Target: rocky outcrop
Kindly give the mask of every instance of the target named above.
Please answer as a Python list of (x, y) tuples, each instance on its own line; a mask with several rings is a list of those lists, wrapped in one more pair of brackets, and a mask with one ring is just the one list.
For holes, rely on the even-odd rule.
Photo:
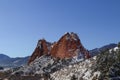
[(99, 55), (93, 57), (89, 59), (84, 60), (86, 61), (79, 62), (75, 64), (73, 64), (63, 68), (62, 69), (55, 72), (51, 74), (50, 75), (53, 80), (120, 80), (120, 48), (116, 47), (114, 49), (108, 50), (99, 54)]
[(28, 63), (29, 64), (37, 58), (38, 58), (43, 55), (45, 54), (49, 54), (50, 49), (51, 47), (51, 43), (45, 41), (47, 40), (43, 39), (41, 40), (39, 40), (37, 44), (37, 46), (34, 51), (29, 60)]
[(27, 63), (29, 64), (37, 58), (45, 54), (50, 55), (53, 57), (62, 59), (67, 58), (74, 58), (72, 57), (81, 58), (90, 58), (89, 52), (85, 49), (81, 43), (80, 39), (79, 38), (76, 33), (70, 32), (72, 33), (67, 33), (61, 37), (59, 41), (55, 43), (51, 44), (47, 42), (45, 42), (47, 41), (43, 39), (38, 41), (38, 42), (37, 46), (35, 50), (30, 58), (29, 62)]
[(80, 55), (81, 54), (84, 56), (82, 57), (89, 58), (90, 57), (89, 52), (85, 49), (81, 43), (81, 42), (78, 36), (76, 35), (78, 34), (76, 34), (72, 32), (73, 33), (67, 33), (63, 36), (62, 36), (58, 42), (54, 44), (50, 52), (51, 55), (55, 57), (62, 58), (62, 59), (65, 58), (69, 58)]

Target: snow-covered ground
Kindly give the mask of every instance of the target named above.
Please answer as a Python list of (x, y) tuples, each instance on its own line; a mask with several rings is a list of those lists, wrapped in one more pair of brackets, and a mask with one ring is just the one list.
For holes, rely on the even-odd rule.
[[(78, 56), (74, 57), (71, 59), (67, 59), (61, 60), (50, 57), (52, 56), (44, 55), (39, 58), (38, 58), (34, 61), (28, 66), (26, 66), (17, 71), (12, 74), (15, 74), (16, 72), (20, 72), (22, 71), (21, 75), (29, 75), (44, 74), (48, 73), (47, 74), (51, 80), (69, 80), (73, 79), (80, 80), (98, 80), (103, 79), (101, 80), (117, 79), (119, 80), (120, 78), (120, 74), (118, 74), (120, 71), (120, 64), (119, 57), (118, 57), (120, 53), (119, 52), (118, 47), (115, 47), (115, 48), (108, 51), (109, 52), (102, 53), (91, 58), (90, 59), (78, 58)], [(80, 58), (83, 55), (79, 55)], [(114, 52), (111, 51), (114, 50)]]

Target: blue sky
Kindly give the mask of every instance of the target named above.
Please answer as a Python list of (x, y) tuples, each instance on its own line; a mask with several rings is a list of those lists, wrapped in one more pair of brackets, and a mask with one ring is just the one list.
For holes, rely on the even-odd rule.
[(120, 0), (0, 0), (0, 53), (3, 53), (8, 55), (12, 57), (20, 56), (24, 56), (31, 55), (35, 48), (38, 40), (42, 38), (44, 38), (48, 41), (52, 42), (56, 41), (66, 32), (74, 32), (78, 34), (80, 38), (82, 43), (86, 48), (90, 50), (91, 49), (102, 46), (106, 44), (112, 43), (116, 43), (120, 41), (120, 35), (119, 37), (120, 31)]

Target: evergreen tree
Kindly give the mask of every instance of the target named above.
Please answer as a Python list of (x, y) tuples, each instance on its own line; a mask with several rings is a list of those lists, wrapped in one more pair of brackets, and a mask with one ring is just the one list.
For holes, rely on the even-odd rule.
[(118, 48), (120, 49), (120, 41), (118, 44)]
[(118, 60), (120, 63), (120, 41), (118, 44)]
[(4, 68), (0, 66), (0, 70), (3, 70)]

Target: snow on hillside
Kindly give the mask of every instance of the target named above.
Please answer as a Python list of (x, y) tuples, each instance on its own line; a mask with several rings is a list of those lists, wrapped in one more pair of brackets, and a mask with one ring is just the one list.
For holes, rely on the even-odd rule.
[(94, 57), (90, 59), (84, 60), (86, 61), (79, 62), (73, 65), (69, 65), (69, 66), (64, 68), (59, 71), (57, 71), (51, 74), (51, 76), (53, 80), (71, 80), (72, 77), (75, 77), (76, 79), (77, 80), (82, 80), (80, 79), (87, 80), (92, 80), (94, 76), (97, 76), (98, 75), (99, 77), (100, 73), (101, 72), (97, 71), (93, 73), (92, 74), (91, 66), (92, 68), (92, 64), (93, 66), (96, 61), (95, 58), (97, 56)]
[[(54, 58), (49, 55), (44, 55), (36, 59), (27, 66), (21, 68), (17, 71), (13, 73), (13, 75), (18, 74), (22, 76), (29, 76), (27, 75), (33, 76), (38, 75), (42, 78), (39, 78), (45, 80), (44, 78), (47, 78), (47, 80), (120, 80), (120, 49), (117, 47), (114, 48), (103, 52), (102, 52), (99, 54), (88, 59), (82, 58), (81, 59), (82, 55), (79, 55), (69, 59), (65, 58), (66, 59)], [(43, 76), (44, 75), (46, 76)]]
[(119, 47), (114, 47), (116, 48), (111, 49), (115, 51), (113, 52), (108, 52), (111, 51), (111, 50), (105, 52), (91, 58), (92, 59), (87, 59), (84, 61), (76, 63), (77, 64), (69, 65), (68, 67), (62, 68), (62, 69), (55, 72), (51, 74), (50, 75), (53, 80), (105, 80), (103, 79), (108, 80), (120, 80), (120, 73), (119, 75), (120, 71), (120, 52), (118, 48)]

